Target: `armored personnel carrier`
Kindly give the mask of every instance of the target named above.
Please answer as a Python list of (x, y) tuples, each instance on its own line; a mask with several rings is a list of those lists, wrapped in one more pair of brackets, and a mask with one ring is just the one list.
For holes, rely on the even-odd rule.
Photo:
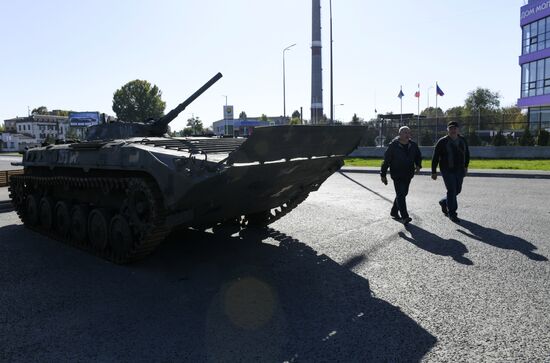
[(125, 263), (139, 259), (152, 252), (173, 229), (190, 227), (205, 229), (227, 224), (244, 228), (254, 225), (267, 225), (287, 214), (343, 165), (343, 157), (356, 148), (365, 128), (348, 126), (315, 126), (297, 125), (257, 127), (249, 138), (166, 137), (168, 124), (194, 100), (222, 76), (218, 73), (185, 101), (160, 119), (136, 123), (118, 122), (101, 124), (90, 128), (86, 141), (44, 146), (27, 150), (23, 156), (24, 175), (11, 177), (9, 190), (13, 205), (25, 226), (45, 235), (75, 246), (117, 263)]

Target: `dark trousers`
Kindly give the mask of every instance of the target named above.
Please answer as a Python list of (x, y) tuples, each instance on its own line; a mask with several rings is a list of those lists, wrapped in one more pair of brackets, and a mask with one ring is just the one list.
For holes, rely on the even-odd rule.
[(396, 194), (391, 212), (392, 215), (396, 215), (399, 210), (401, 218), (408, 218), (409, 216), (407, 209), (406, 201), (406, 197), (408, 193), (411, 180), (409, 177), (404, 179), (393, 179), (394, 186)]
[(441, 200), (440, 203), (444, 203), (447, 205), (449, 216), (456, 216), (458, 207), (457, 200), (457, 195), (459, 195), (462, 189), (463, 180), (465, 175), (464, 170), (453, 171), (447, 170), (441, 172), (447, 191), (446, 197)]

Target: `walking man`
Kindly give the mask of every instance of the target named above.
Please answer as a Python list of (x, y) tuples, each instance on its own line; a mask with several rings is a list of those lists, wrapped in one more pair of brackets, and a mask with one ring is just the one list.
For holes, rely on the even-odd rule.
[(465, 138), (459, 135), (459, 124), (455, 121), (449, 121), (447, 129), (447, 135), (439, 139), (435, 146), (432, 161), (432, 172), (431, 179), (437, 180), (437, 166), (439, 165), (440, 171), (444, 181), (447, 192), (446, 196), (439, 201), (443, 213), (456, 223), (461, 223), (457, 215), (457, 195), (461, 192), (464, 177), (467, 173), (470, 157), (469, 149)]
[(388, 168), (390, 169), (390, 174), (394, 184), (396, 195), (390, 214), (392, 217), (401, 221), (406, 225), (412, 220), (409, 215), (407, 210), (406, 199), (408, 192), (410, 183), (415, 173), (418, 173), (421, 168), (422, 156), (419, 148), (417, 144), (411, 140), (411, 132), (410, 128), (406, 126), (402, 126), (399, 130), (398, 136), (392, 140), (384, 154), (384, 160), (381, 167), (381, 180), (386, 186), (388, 182), (386, 176)]

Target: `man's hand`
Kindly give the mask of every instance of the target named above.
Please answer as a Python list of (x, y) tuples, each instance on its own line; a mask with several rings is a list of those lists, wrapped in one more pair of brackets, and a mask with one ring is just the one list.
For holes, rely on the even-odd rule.
[(437, 179), (437, 173), (432, 173), (431, 176), (432, 179), (435, 180)]
[(417, 174), (420, 172), (421, 168), (418, 166), (416, 166), (415, 171), (416, 175)]
[(381, 180), (384, 185), (387, 185), (388, 184), (387, 177), (385, 176), (381, 176)]
[(468, 172), (468, 168), (466, 166), (465, 170), (465, 174), (466, 176)]

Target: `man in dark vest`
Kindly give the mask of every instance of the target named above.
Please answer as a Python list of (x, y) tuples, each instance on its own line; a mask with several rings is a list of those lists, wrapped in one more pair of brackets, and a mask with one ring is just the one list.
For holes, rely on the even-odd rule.
[(457, 215), (457, 195), (461, 193), (463, 180), (467, 172), (470, 158), (469, 149), (465, 138), (459, 135), (459, 124), (455, 121), (450, 121), (447, 128), (448, 134), (437, 141), (434, 150), (432, 161), (432, 172), (431, 179), (437, 180), (437, 166), (439, 165), (441, 174), (443, 178), (447, 192), (446, 196), (439, 201), (443, 213), (456, 223), (461, 223)]
[(419, 148), (417, 144), (411, 140), (411, 131), (409, 127), (404, 126), (399, 129), (399, 134), (389, 145), (384, 155), (384, 160), (381, 169), (381, 180), (386, 185), (388, 184), (386, 175), (389, 167), (391, 177), (393, 181), (396, 195), (390, 214), (393, 218), (398, 219), (406, 225), (412, 220), (409, 215), (407, 210), (406, 199), (408, 192), (410, 183), (415, 173), (418, 173), (421, 168), (422, 156)]

